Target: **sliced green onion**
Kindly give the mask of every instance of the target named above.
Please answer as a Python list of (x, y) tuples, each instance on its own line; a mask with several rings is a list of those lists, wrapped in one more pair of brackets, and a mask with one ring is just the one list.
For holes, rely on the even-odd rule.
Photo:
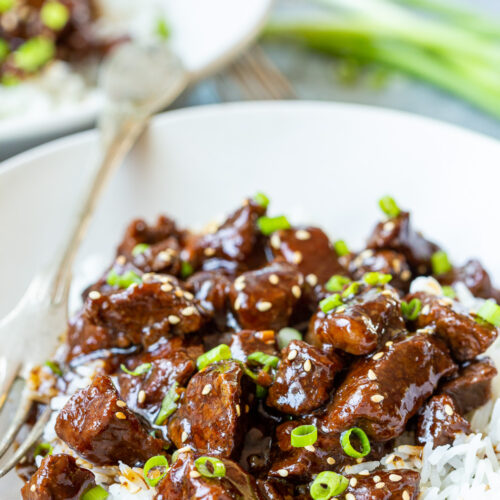
[(44, 25), (53, 30), (58, 31), (64, 28), (68, 21), (70, 16), (70, 12), (68, 8), (63, 4), (59, 2), (55, 1), (49, 1), (44, 4), (41, 9), (40, 13), (40, 17)]
[(340, 275), (332, 275), (325, 285), (325, 289), (330, 292), (339, 292), (343, 289), (345, 285), (351, 283), (351, 280), (347, 277)]
[(270, 202), (269, 198), (263, 193), (261, 192), (257, 192), (259, 193), (256, 193), (253, 199), (259, 205), (265, 208), (267, 208)]
[(266, 388), (262, 386), (257, 384), (256, 387), (256, 397), (260, 399), (261, 399), (265, 398), (267, 394), (267, 390)]
[(127, 367), (123, 364), (120, 365), (121, 370), (123, 371), (129, 375), (135, 376), (139, 376), (144, 374), (150, 371), (152, 367), (152, 363), (143, 363), (135, 368), (133, 371), (128, 370)]
[(401, 211), (397, 204), (393, 198), (389, 196), (383, 196), (379, 201), (379, 206), (386, 215), (391, 218), (397, 217)]
[(169, 25), (164, 17), (159, 17), (156, 22), (156, 27), (155, 32), (158, 37), (163, 40), (167, 40), (169, 39), (171, 34), (171, 30)]
[(349, 254), (350, 252), (349, 248), (344, 240), (338, 240), (334, 242), (334, 248), (338, 256), (341, 257)]
[(14, 53), (14, 65), (18, 68), (26, 72), (35, 72), (53, 58), (55, 54), (55, 47), (52, 41), (43, 37), (35, 37), (22, 44)]
[(317, 441), (317, 427), (314, 425), (302, 425), (293, 429), (291, 433), (291, 445), (294, 447), (304, 447), (312, 445)]
[[(143, 476), (146, 482), (149, 486), (154, 487), (164, 478), (168, 471), (169, 466), (166, 457), (162, 455), (158, 455), (148, 459), (144, 466), (143, 471)], [(158, 470), (155, 470), (156, 473), (154, 477), (150, 477), (149, 473), (151, 469), (155, 469), (159, 467), (163, 468), (162, 472), (158, 474)]]
[(360, 283), (358, 282), (353, 282), (342, 292), (341, 297), (345, 299), (349, 297), (358, 293), (360, 287)]
[(268, 236), (274, 232), (280, 230), (289, 229), (291, 226), (286, 216), (281, 216), (271, 217), (265, 216), (261, 217), (257, 220), (257, 224), (260, 230), (264, 235)]
[(54, 374), (58, 376), (62, 376), (64, 374), (63, 373), (60, 367), (56, 362), (50, 360), (45, 362), (45, 366), (47, 366)]
[(328, 500), (343, 493), (349, 485), (349, 480), (345, 477), (332, 471), (323, 471), (318, 474), (310, 487), (310, 494), (313, 500)]
[(4, 13), (11, 9), (14, 6), (15, 0), (0, 0), (0, 14)]
[(201, 370), (212, 363), (224, 360), (231, 359), (232, 356), (230, 348), (225, 344), (221, 344), (216, 347), (199, 356), (196, 362), (198, 370)]
[[(345, 453), (349, 456), (355, 458), (361, 458), (369, 454), (371, 449), (370, 443), (368, 438), (365, 432), (361, 429), (357, 427), (354, 427), (346, 431), (341, 434), (341, 445)], [(351, 434), (353, 434), (360, 440), (361, 444), (361, 451), (356, 450), (351, 444), (350, 439)]]
[(114, 268), (108, 273), (106, 281), (108, 285), (113, 286), (117, 286), (120, 288), (126, 289), (133, 284), (141, 284), (142, 280), (134, 271), (130, 270), (121, 275), (118, 274)]
[[(195, 466), (198, 472), (205, 477), (213, 478), (216, 477), (224, 477), (226, 473), (226, 468), (223, 462), (219, 459), (212, 457), (202, 456), (195, 460)], [(207, 463), (211, 464), (213, 470), (212, 471), (208, 468)]]
[(21, 80), (15, 75), (11, 73), (6, 73), (2, 76), (1, 80), (1, 84), (5, 86), (14, 86), (19, 84)]
[(451, 286), (442, 286), (442, 291), (444, 296), (449, 298), (454, 299), (456, 296), (456, 294), (454, 290)]
[(248, 355), (247, 360), (265, 366), (269, 366), (273, 368), (276, 368), (279, 362), (279, 358), (275, 356), (271, 355), (258, 351)]
[(132, 255), (135, 256), (139, 255), (145, 252), (150, 246), (149, 244), (143, 243), (139, 243), (134, 247), (132, 251)]
[(477, 314), (479, 317), (496, 327), (500, 327), (500, 307), (494, 300), (490, 299), (485, 302), (484, 303), (479, 310)]
[(447, 255), (446, 252), (440, 250), (434, 253), (431, 257), (431, 263), (433, 274), (437, 275), (441, 275), (451, 271), (452, 267)]
[(185, 279), (186, 278), (193, 274), (194, 268), (193, 270), (193, 266), (190, 263), (186, 261), (182, 261), (181, 264), (181, 277)]
[(177, 408), (177, 402), (180, 396), (177, 391), (178, 386), (178, 382), (174, 382), (163, 399), (161, 407), (156, 419), (155, 422), (156, 425), (161, 425), (165, 422), (167, 418), (175, 412)]
[(80, 500), (104, 500), (108, 497), (108, 493), (103, 487), (99, 486), (95, 486), (83, 494)]
[(325, 314), (342, 305), (342, 302), (339, 294), (337, 293), (331, 295), (320, 301), (319, 306), (321, 309)]
[(389, 283), (392, 279), (392, 275), (378, 272), (368, 272), (363, 275), (363, 281), (369, 285), (377, 286), (381, 286)]
[(0, 63), (4, 61), (7, 57), (10, 51), (10, 49), (9, 45), (4, 39), (0, 38)]
[(417, 319), (419, 315), (422, 308), (422, 303), (418, 298), (414, 298), (408, 303), (402, 300), (401, 305), (401, 310), (404, 318), (410, 321), (413, 321)]
[(49, 443), (39, 443), (36, 447), (34, 451), (33, 456), (36, 457), (39, 455), (47, 456), (52, 454), (53, 450), (53, 446)]
[(278, 332), (277, 339), (278, 346), (280, 350), (287, 346), (293, 340), (302, 340), (302, 334), (298, 330), (289, 327), (285, 327)]

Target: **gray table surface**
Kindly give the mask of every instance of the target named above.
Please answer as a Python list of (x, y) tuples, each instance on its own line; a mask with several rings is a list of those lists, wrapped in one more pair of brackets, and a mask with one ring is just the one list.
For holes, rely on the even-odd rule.
[[(265, 43), (263, 47), (268, 56), (287, 78), (292, 85), (296, 94), (299, 99), (351, 102), (402, 110), (422, 115), (451, 123), (500, 139), (500, 121), (475, 108), (471, 105), (433, 87), (400, 74), (393, 74), (377, 89), (373, 84), (373, 79), (361, 76), (355, 84), (346, 85), (339, 80), (338, 62), (328, 57), (311, 53), (291, 46)], [(226, 72), (200, 82), (175, 103), (175, 108), (202, 105), (228, 101), (244, 100), (243, 94)], [(500, 15), (500, 0), (462, 0), (475, 8)], [(13, 151), (0, 151), (0, 161), (12, 155)]]

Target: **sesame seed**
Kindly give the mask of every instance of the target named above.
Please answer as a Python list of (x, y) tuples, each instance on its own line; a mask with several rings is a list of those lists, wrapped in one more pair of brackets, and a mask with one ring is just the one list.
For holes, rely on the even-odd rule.
[(121, 255), (116, 258), (116, 263), (121, 266), (125, 265), (126, 263), (126, 257), (122, 255)]
[(293, 294), (296, 299), (297, 297), (297, 299), (301, 297), (301, 288), (297, 285), (293, 285), (291, 289), (292, 293)]
[(201, 477), (201, 475), (198, 471), (194, 470), (192, 472), (191, 470), (189, 474), (191, 478), (197, 478)]
[(381, 480), (380, 476), (376, 475), (373, 477), (373, 481), (376, 483), (380, 482)]
[(189, 306), (181, 310), (181, 314), (185, 316), (190, 316), (194, 314), (195, 314), (196, 310), (193, 306)]
[(126, 407), (126, 403), (124, 401), (120, 400), (118, 400), (116, 404), (117, 404), (117, 406), (122, 408)]
[(116, 412), (115, 415), (118, 419), (123, 420), (127, 419), (126, 418), (126, 415), (122, 412)]
[(381, 293), (381, 295), (389, 297), (393, 297), (393, 292), (390, 290), (383, 290)]
[(346, 308), (342, 306), (337, 308), (336, 307), (335, 312), (340, 314), (344, 312), (345, 312)]
[(312, 273), (310, 274), (308, 274), (305, 278), (306, 282), (311, 286), (316, 286), (318, 282), (318, 279), (316, 275)]
[(402, 494), (402, 500), (410, 500), (410, 495), (405, 489)]
[(370, 369), (367, 375), (369, 380), (373, 380), (371, 381), (377, 380), (377, 377), (374, 371)]
[(358, 473), (358, 474), (363, 476), (367, 476), (369, 475), (369, 471), (366, 469), (363, 470)]
[(386, 458), (385, 463), (387, 464), (391, 463), (395, 458), (395, 455), (393, 454), (391, 454)]
[(332, 457), (328, 457), (327, 459), (327, 463), (330, 465), (334, 465), (336, 462), (336, 460)]
[(395, 226), (394, 222), (390, 221), (388, 222), (386, 222), (383, 227), (385, 231), (392, 231), (395, 227)]
[(304, 362), (303, 367), (306, 372), (309, 372), (311, 370), (312, 366), (311, 361), (308, 359)]
[(302, 261), (303, 257), (301, 252), (300, 251), (296, 251), (293, 253), (292, 260), (294, 264), (300, 264)]
[(453, 415), (454, 412), (452, 408), (449, 404), (445, 404), (444, 407), (445, 413), (450, 416)]
[(90, 292), (88, 296), (89, 296), (90, 299), (95, 300), (99, 299), (101, 296), (100, 292), (94, 290)]
[(393, 270), (394, 268), (395, 273), (399, 274), (399, 273), (401, 270), (401, 260), (397, 259), (393, 259), (392, 264)]
[(259, 301), (256, 305), (257, 310), (261, 312), (265, 312), (271, 309), (272, 307), (272, 303), (267, 301)]
[(389, 341), (385, 343), (385, 346), (390, 347), (392, 346), (394, 342), (393, 341)]
[(349, 483), (351, 487), (355, 487), (358, 481), (357, 480), (355, 477), (352, 477), (349, 482)]
[(192, 450), (190, 446), (185, 446), (181, 448), (180, 448), (177, 450), (178, 454), (185, 453), (193, 451)]
[(288, 470), (284, 469), (280, 469), (276, 472), (282, 477), (287, 477), (289, 473)]
[(305, 446), (305, 448), (306, 450), (311, 452), (315, 452), (316, 449), (315, 448), (313, 445), (307, 445), (309, 446)]
[(400, 278), (404, 281), (408, 281), (411, 277), (411, 272), (409, 270), (405, 270), (401, 272)]
[(379, 394), (374, 394), (376, 395), (371, 396), (371, 398), (370, 398), (372, 402), (377, 403), (382, 402), (384, 400), (384, 396), (383, 396)]
[(293, 360), (297, 357), (298, 353), (298, 351), (294, 349), (292, 349), (289, 353), (287, 357), (288, 360)]
[(361, 458), (357, 458), (356, 461), (359, 465), (361, 463), (363, 462), (363, 458), (359, 457)]
[(345, 499), (348, 500), (356, 500), (356, 499), (355, 495), (351, 493), (347, 493), (345, 496)]
[(30, 488), (31, 492), (35, 492), (36, 490), (36, 486), (34, 483)]
[(275, 274), (271, 274), (268, 279), (271, 284), (276, 285), (279, 283), (279, 276)]
[(173, 288), (173, 286), (172, 285), (168, 283), (165, 283), (161, 285), (160, 290), (164, 292), (171, 292)]
[(143, 403), (144, 402), (146, 398), (146, 394), (144, 390), (140, 390), (138, 394), (138, 401), (139, 403)]
[(187, 432), (183, 431), (181, 435), (181, 442), (183, 442), (183, 443), (188, 439), (188, 435)]
[(202, 395), (208, 395), (210, 392), (212, 388), (211, 384), (207, 384), (203, 387), (202, 391)]
[(159, 253), (157, 257), (160, 261), (167, 263), (168, 263), (171, 261), (171, 257), (170, 253), (165, 250), (160, 252)]
[(242, 291), (246, 287), (246, 283), (243, 281), (235, 281), (234, 283), (234, 287), (236, 291)]
[(385, 483), (383, 482), (378, 482), (375, 486), (376, 489), (381, 489), (385, 487)]
[(278, 234), (275, 233), (271, 236), (270, 240), (271, 246), (275, 249), (279, 249), (281, 245), (281, 240)]
[(177, 297), (182, 298), (184, 293), (180, 288), (179, 288), (174, 291), (176, 292), (174, 292)]
[(169, 315), (168, 318), (168, 322), (173, 325), (178, 324), (180, 322), (180, 318), (178, 316), (174, 315)]
[(184, 298), (186, 298), (188, 300), (192, 300), (194, 299), (194, 295), (191, 293), (187, 291), (184, 291)]
[(235, 407), (236, 411), (238, 417), (241, 416), (241, 411), (240, 406), (238, 403)]
[(239, 310), (241, 306), (241, 297), (238, 295), (234, 302), (234, 306), (233, 306), (235, 310)]
[(295, 237), (299, 240), (306, 240), (310, 239), (311, 235), (308, 231), (304, 230), (300, 229), (302, 230), (297, 230), (295, 233)]
[(421, 314), (425, 315), (429, 314), (430, 310), (430, 306), (428, 304), (424, 306), (421, 311)]
[(375, 360), (379, 360), (382, 356), (383, 358), (384, 353), (383, 352), (379, 352), (377, 353), (373, 356), (374, 361)]
[(389, 477), (390, 481), (395, 482), (400, 482), (398, 481), (402, 480), (402, 476), (401, 476), (397, 474), (390, 474)]
[(245, 406), (245, 413), (249, 413), (250, 409), (249, 405), (247, 403)]
[(362, 259), (366, 259), (372, 257), (374, 254), (373, 250), (369, 249), (362, 251), (359, 255)]
[(205, 248), (204, 251), (205, 256), (210, 257), (214, 255), (215, 255), (216, 251), (214, 248), (208, 247), (209, 248)]

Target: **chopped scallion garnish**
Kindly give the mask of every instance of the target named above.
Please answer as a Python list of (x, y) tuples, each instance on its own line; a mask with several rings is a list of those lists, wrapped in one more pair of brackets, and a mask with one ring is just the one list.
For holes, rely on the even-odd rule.
[(269, 367), (276, 368), (279, 362), (279, 358), (275, 356), (271, 355), (258, 351), (248, 355), (247, 360), (248, 361), (263, 365), (265, 367)]
[(344, 240), (338, 240), (334, 242), (334, 248), (338, 256), (341, 257), (349, 254), (350, 252), (349, 248)]
[(392, 275), (378, 272), (368, 272), (363, 275), (363, 281), (369, 285), (376, 286), (380, 286), (384, 285), (388, 283), (392, 280)]
[[(167, 474), (169, 467), (168, 461), (166, 457), (162, 455), (157, 455), (147, 460), (144, 466), (143, 471), (143, 476), (147, 484), (152, 487), (155, 487), (161, 480)], [(149, 473), (154, 469), (152, 474)]]
[(322, 311), (326, 314), (338, 307), (342, 305), (342, 301), (339, 294), (337, 293), (336, 293), (331, 295), (320, 301), (319, 306)]
[(328, 500), (341, 494), (345, 491), (349, 484), (349, 480), (345, 477), (332, 471), (321, 471), (316, 477), (310, 487), (310, 494), (313, 500)]
[(230, 348), (225, 344), (221, 344), (216, 347), (206, 352), (198, 357), (196, 363), (198, 370), (203, 370), (207, 366), (213, 363), (224, 360), (231, 359), (232, 356)]
[[(357, 427), (354, 427), (346, 431), (341, 434), (341, 445), (345, 453), (349, 456), (355, 458), (361, 458), (369, 454), (371, 449), (370, 443), (368, 438), (366, 434), (362, 429)], [(361, 451), (356, 450), (350, 441), (350, 438), (353, 433), (355, 437), (357, 437), (360, 442), (361, 446)]]
[(456, 296), (456, 294), (454, 290), (451, 286), (445, 286), (447, 285), (443, 286), (442, 287), (442, 291), (444, 296), (449, 298), (454, 299)]
[[(226, 476), (226, 468), (223, 462), (219, 459), (212, 457), (202, 456), (195, 460), (195, 466), (197, 470), (202, 476), (210, 478), (218, 478)], [(211, 468), (207, 465), (210, 464)]]
[(360, 287), (360, 283), (358, 282), (353, 282), (342, 292), (341, 297), (344, 299), (349, 297), (358, 293)]
[(253, 199), (259, 205), (265, 208), (267, 208), (270, 202), (269, 198), (263, 193), (261, 192), (257, 192), (259, 193), (256, 193)]
[(438, 275), (446, 274), (447, 272), (451, 271), (452, 267), (447, 255), (446, 252), (440, 250), (434, 253), (431, 257), (431, 263), (433, 274)]
[(262, 399), (266, 397), (267, 395), (267, 388), (260, 385), (256, 385), (256, 397), (260, 399)]
[(145, 252), (150, 246), (149, 244), (143, 243), (139, 243), (134, 247), (132, 251), (132, 255), (135, 256), (139, 255)]
[(44, 25), (53, 30), (58, 31), (62, 30), (66, 25), (68, 21), (70, 16), (70, 12), (67, 6), (57, 1), (49, 1), (44, 4), (41, 9), (40, 13), (40, 17)]
[(186, 261), (182, 261), (181, 264), (181, 271), (180, 273), (182, 278), (184, 279), (192, 275), (194, 270), (192, 264)]
[(314, 425), (302, 425), (293, 429), (291, 433), (291, 445), (294, 447), (301, 447), (310, 446), (314, 444), (317, 440), (317, 427)]
[(12, 8), (14, 6), (15, 0), (0, 0), (0, 14), (2, 14), (6, 12)]
[(397, 217), (401, 211), (397, 204), (393, 198), (389, 196), (383, 196), (379, 201), (379, 206), (386, 215), (391, 218)]
[(491, 324), (496, 327), (500, 327), (500, 306), (493, 300), (491, 299), (484, 302), (484, 303), (479, 310), (477, 314), (480, 318)]
[(180, 396), (177, 391), (178, 386), (178, 382), (174, 382), (163, 399), (161, 407), (156, 419), (155, 422), (156, 425), (161, 425), (165, 422), (167, 418), (175, 412), (177, 408), (177, 402)]
[(63, 373), (58, 363), (50, 360), (45, 362), (45, 366), (47, 366), (54, 374), (58, 376), (62, 376), (64, 374)]
[(39, 455), (47, 456), (52, 454), (53, 450), (53, 446), (49, 443), (45, 442), (46, 443), (39, 443), (36, 447), (34, 451), (33, 456), (36, 457)]
[(108, 493), (103, 487), (99, 486), (95, 486), (83, 494), (80, 500), (104, 500), (108, 498)]
[(115, 269), (111, 269), (108, 274), (106, 281), (108, 285), (126, 289), (133, 284), (141, 284), (142, 280), (135, 272), (131, 270), (127, 271), (122, 275), (118, 274)]
[(281, 216), (271, 217), (265, 216), (261, 217), (257, 220), (257, 224), (260, 230), (264, 235), (268, 236), (274, 232), (280, 230), (289, 229), (291, 226), (286, 216)]
[(128, 370), (126, 366), (123, 364), (120, 365), (121, 370), (128, 374), (132, 376), (139, 376), (144, 374), (150, 371), (152, 367), (152, 363), (143, 363), (135, 368), (134, 370)]
[(422, 308), (422, 304), (419, 298), (413, 298), (409, 303), (404, 301), (401, 302), (401, 310), (404, 318), (410, 321), (413, 321), (417, 319), (419, 315)]
[(55, 54), (55, 47), (53, 42), (47, 38), (41, 37), (35, 37), (25, 42), (13, 53), (14, 59), (14, 65), (18, 68), (26, 72), (35, 72), (53, 58)]
[(10, 50), (9, 45), (4, 39), (0, 38), (0, 63), (4, 61), (8, 55)]
[(287, 346), (293, 340), (302, 340), (302, 334), (298, 330), (289, 327), (285, 327), (278, 332), (277, 339), (278, 346), (280, 350)]
[(351, 283), (351, 282), (350, 278), (340, 275), (332, 275), (325, 285), (325, 289), (330, 292), (338, 292), (342, 291), (345, 285)]
[(169, 39), (171, 34), (171, 30), (169, 25), (164, 17), (159, 17), (156, 22), (156, 27), (155, 32), (158, 37), (163, 40), (167, 40)]

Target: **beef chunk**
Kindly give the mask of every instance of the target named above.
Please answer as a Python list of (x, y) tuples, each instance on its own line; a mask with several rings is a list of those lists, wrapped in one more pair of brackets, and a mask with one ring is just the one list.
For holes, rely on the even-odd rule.
[(422, 409), (417, 426), (417, 440), (419, 444), (424, 445), (431, 440), (434, 447), (441, 446), (447, 444), (452, 444), (456, 435), (462, 432), (467, 434), (471, 432), (470, 425), (457, 411), (452, 398), (443, 394), (431, 398)]
[(297, 266), (300, 271), (310, 284), (315, 285), (315, 283), (324, 284), (332, 275), (339, 274), (345, 274), (345, 271), (339, 262), (337, 255), (328, 237), (321, 229), (313, 227), (307, 227), (300, 229), (295, 229), (281, 230), (276, 232), (271, 236), (270, 241), (271, 251), (274, 258), (283, 258), (288, 262)]
[(239, 363), (232, 361), (222, 361), (210, 365), (192, 377), (187, 387), (179, 408), (173, 415), (169, 423), (169, 436), (178, 448), (190, 445), (200, 452), (226, 457), (235, 457), (241, 447), (243, 438), (246, 419), (246, 397), (249, 391), (245, 385), (244, 373)]
[(492, 379), (497, 375), (497, 370), (490, 358), (485, 357), (465, 364), (460, 370), (457, 376), (442, 385), (441, 392), (450, 396), (453, 400), (459, 413), (463, 415), (485, 404), (491, 397), (491, 385)]
[(273, 330), (254, 331), (250, 330), (241, 330), (233, 334), (232, 334), (230, 346), (233, 359), (245, 362), (249, 354), (256, 352), (263, 352), (270, 355), (278, 355), (276, 344), (275, 334)]
[(494, 288), (489, 275), (479, 261), (475, 259), (471, 259), (466, 262), (464, 266), (460, 267), (454, 267), (449, 273), (439, 276), (439, 280), (442, 285), (453, 285), (454, 283), (461, 282), (465, 284), (474, 296), (485, 298), (492, 298), (500, 302), (500, 291)]
[(286, 326), (296, 304), (301, 295), (300, 280), (300, 275), (294, 267), (286, 263), (275, 262), (257, 270), (244, 273), (237, 278), (231, 287), (229, 296), (233, 313), (239, 325), (244, 329), (270, 329), (277, 330)]
[(222, 460), (227, 471), (223, 478), (208, 478), (199, 474), (195, 466), (195, 458), (192, 453), (181, 453), (177, 459), (172, 465), (164, 479), (158, 485), (155, 500), (189, 500), (193, 499), (206, 500), (232, 500), (236, 499), (255, 500), (264, 500), (256, 485), (254, 478), (246, 473), (235, 463), (226, 459)]
[(163, 441), (151, 437), (135, 415), (120, 398), (110, 378), (100, 375), (95, 377), (91, 385), (74, 394), (58, 415), (55, 428), (57, 435), (69, 446), (85, 459), (97, 465), (116, 465), (121, 461), (131, 466), (143, 463), (152, 456), (160, 454), (163, 448)]
[(284, 413), (295, 415), (303, 415), (319, 407), (327, 401), (333, 386), (335, 374), (341, 370), (342, 366), (339, 360), (334, 361), (323, 354), (317, 349), (303, 341), (291, 341), (282, 351), (281, 359), (274, 383), (270, 387), (266, 403)]
[(101, 295), (96, 298), (89, 297), (85, 304), (85, 313), (92, 323), (124, 334), (132, 344), (142, 344), (147, 347), (168, 334), (182, 335), (194, 332), (200, 329), (204, 321), (201, 313), (191, 293), (177, 286), (175, 279), (171, 280), (167, 277), (150, 276), (153, 281), (144, 282), (138, 285), (132, 285), (124, 290), (119, 290), (109, 295)]
[[(268, 476), (278, 479), (284, 477), (296, 483), (309, 481), (316, 474), (324, 470), (339, 470), (346, 465), (357, 464), (356, 459), (349, 456), (343, 451), (340, 441), (340, 433), (335, 433), (318, 431), (318, 439), (312, 448), (296, 448), (291, 446), (291, 433), (294, 428), (300, 425), (311, 423), (313, 421), (308, 419), (300, 422), (292, 421), (281, 424), (276, 431), (275, 445), (272, 451), (272, 465)], [(371, 442), (371, 452), (363, 459), (367, 461), (380, 459), (386, 453), (385, 444)]]
[(420, 473), (407, 469), (395, 469), (388, 471), (383, 470), (375, 471), (367, 475), (359, 474), (346, 476), (349, 480), (349, 485), (344, 494), (346, 495), (351, 494), (358, 500), (417, 500), (419, 493)]
[(368, 249), (361, 252), (349, 262), (348, 268), (350, 275), (356, 280), (361, 280), (364, 274), (370, 272), (379, 272), (385, 274), (389, 274), (393, 277), (391, 281), (391, 285), (399, 290), (407, 291), (411, 280), (412, 274), (405, 257), (400, 253), (390, 250), (376, 250)]
[(361, 427), (369, 437), (378, 441), (388, 440), (396, 437), (402, 433), (407, 422), (417, 411), (422, 404), (434, 391), (440, 379), (453, 373), (457, 369), (445, 347), (439, 339), (423, 334), (416, 334), (402, 341), (387, 345), (379, 352), (368, 358), (355, 361), (342, 384), (338, 389), (327, 409), (327, 413), (322, 420), (323, 429), (327, 431), (340, 432), (356, 426)]
[(23, 487), (21, 491), (23, 500), (80, 500), (81, 496), (95, 485), (94, 474), (88, 470), (80, 467), (76, 464), (75, 458), (65, 454), (59, 454), (55, 455), (48, 455), (42, 461), (40, 466), (36, 472), (31, 478)]
[(466, 310), (457, 302), (448, 299), (426, 294), (421, 292), (409, 296), (406, 300), (408, 301), (418, 297), (422, 303), (422, 308), (416, 322), (417, 329), (431, 327), (435, 329), (437, 335), (441, 337), (448, 345), (454, 357), (459, 361), (465, 361), (473, 359), (482, 353), (491, 345), (498, 335), (498, 329), (486, 322), (478, 322), (477, 317)]
[(437, 245), (427, 240), (419, 233), (414, 230), (410, 222), (410, 214), (406, 212), (401, 212), (398, 216), (379, 223), (375, 228), (368, 241), (367, 247), (374, 249), (388, 249), (403, 254), (415, 275), (430, 274), (431, 270), (431, 257), (438, 249)]
[(320, 310), (311, 318), (307, 340), (317, 346), (330, 345), (334, 347), (356, 355), (361, 355), (370, 353), (387, 341), (393, 338), (405, 330), (405, 324), (402, 316), (400, 304), (397, 294), (392, 288), (388, 287), (382, 292), (377, 288), (365, 287), (360, 293), (356, 295), (343, 306), (335, 309), (326, 314)]
[(196, 369), (195, 354), (203, 354), (202, 346), (186, 346), (186, 340), (180, 337), (163, 338), (148, 351), (127, 359), (126, 366), (131, 371), (147, 362), (152, 365), (150, 371), (138, 376), (130, 375), (122, 371), (119, 375), (120, 392), (123, 398), (131, 408), (140, 410), (145, 412), (151, 421), (153, 421), (166, 394), (176, 381), (180, 386), (184, 386)]

